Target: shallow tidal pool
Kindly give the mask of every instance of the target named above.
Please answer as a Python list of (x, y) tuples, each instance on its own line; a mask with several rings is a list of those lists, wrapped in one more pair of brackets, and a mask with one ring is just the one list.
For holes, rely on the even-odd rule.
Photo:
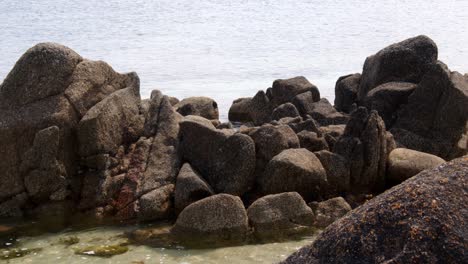
[[(114, 245), (128, 242), (123, 233), (136, 227), (100, 227), (91, 229), (76, 231), (67, 231), (31, 237), (19, 237), (14, 248), (23, 250), (40, 249), (39, 251), (30, 253), (21, 257), (5, 260), (0, 259), (0, 263), (33, 263), (37, 264), (64, 263), (119, 263), (132, 264), (165, 263), (268, 263), (276, 263), (284, 259), (289, 255), (303, 246), (311, 243), (316, 235), (307, 236), (297, 240), (263, 244), (249, 244), (245, 245), (212, 249), (186, 249), (182, 248), (172, 249), (151, 247), (143, 245), (128, 245), (128, 252), (110, 257), (99, 257), (74, 254), (77, 251), (92, 246)], [(3, 251), (12, 249), (10, 248), (0, 248)], [(69, 246), (64, 241), (69, 242)]]

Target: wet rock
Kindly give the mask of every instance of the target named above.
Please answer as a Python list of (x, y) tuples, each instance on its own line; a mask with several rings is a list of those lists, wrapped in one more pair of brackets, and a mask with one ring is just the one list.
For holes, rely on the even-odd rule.
[(465, 189), (468, 172), (468, 157), (465, 156), (430, 170), (426, 170), (380, 195), (352, 211), (342, 218), (328, 227), (311, 245), (303, 248), (289, 257), (284, 263), (455, 263), (466, 262), (465, 235), (468, 231), (465, 223), (467, 218)]
[(31, 254), (33, 254), (38, 253), (42, 251), (42, 248), (12, 248), (10, 249), (6, 249), (1, 251), (0, 255), (0, 259), (7, 260), (11, 259), (18, 258)]
[(352, 210), (351, 206), (341, 197), (337, 197), (321, 202), (313, 202), (309, 204), (313, 211), (316, 217), (315, 218), (314, 226), (324, 228), (328, 226), (345, 215)]
[(385, 184), (385, 175), (387, 156), (387, 142), (385, 124), (378, 114), (374, 111), (368, 112), (366, 108), (360, 107), (351, 114), (351, 118), (346, 127), (344, 133), (336, 143), (333, 149), (335, 153), (344, 157), (348, 162), (350, 169), (350, 180), (353, 187), (353, 191), (365, 192), (369, 192), (382, 189)]
[(201, 116), (210, 120), (215, 119), (219, 119), (219, 115), (218, 106), (216, 102), (212, 99), (207, 97), (190, 97), (184, 99), (175, 105), (174, 106), (177, 112), (184, 116), (190, 115), (194, 115)]
[(327, 194), (338, 194), (349, 191), (351, 189), (350, 180), (350, 173), (349, 166), (346, 159), (339, 155), (326, 150), (322, 150), (314, 153), (320, 161), (324, 168), (326, 172), (327, 176), (327, 185), (326, 190)]
[(58, 244), (62, 244), (68, 247), (69, 246), (76, 244), (77, 244), (81, 241), (80, 240), (77, 236), (68, 236), (66, 237), (60, 238), (58, 242), (60, 243)]
[(139, 120), (139, 109), (140, 97), (135, 93), (132, 87), (116, 91), (91, 108), (81, 120), (78, 127), (77, 132), (79, 143), (79, 154), (84, 157), (94, 155), (101, 153), (115, 153), (120, 145), (132, 138), (138, 137), (142, 132), (143, 126), (138, 128), (133, 126), (139, 123), (143, 125)]
[(299, 113), (295, 106), (291, 103), (285, 103), (275, 108), (272, 113), (272, 120), (280, 120), (281, 118), (288, 117), (295, 117), (299, 116)]
[(223, 240), (244, 240), (248, 231), (248, 222), (247, 213), (240, 198), (238, 197), (226, 194), (217, 194), (198, 201), (186, 207), (179, 215), (176, 222), (171, 231), (174, 236), (180, 240), (188, 243), (191, 241), (210, 240), (214, 241)]
[(307, 199), (310, 198), (319, 196), (322, 188), (326, 182), (326, 173), (319, 159), (311, 152), (305, 149), (287, 149), (274, 157), (267, 165), (265, 171), (258, 179), (258, 186), (262, 194), (272, 194), (286, 192), (297, 192)]
[[(451, 159), (466, 154), (467, 152), (466, 140), (463, 140), (467, 134), (468, 122), (468, 78), (456, 72), (450, 72), (446, 66), (442, 63), (438, 63), (431, 66), (415, 90), (408, 98), (408, 102), (398, 113), (398, 117), (391, 131), (395, 138), (399, 146), (424, 152), (436, 155), (445, 159)], [(461, 145), (460, 142), (466, 142)]]
[(247, 211), (248, 218), (251, 225), (254, 229), (255, 235), (260, 238), (267, 237), (275, 237), (287, 234), (300, 233), (312, 226), (314, 219), (314, 215), (311, 209), (307, 205), (301, 196), (296, 192), (289, 192), (278, 194), (268, 195), (260, 198), (250, 205)]
[(175, 208), (176, 212), (179, 213), (186, 207), (192, 203), (215, 194), (214, 192), (207, 182), (193, 169), (189, 163), (185, 163), (182, 167), (178, 174), (175, 189), (175, 196), (174, 200)]
[(363, 100), (363, 104), (370, 110), (376, 110), (385, 122), (386, 127), (391, 127), (395, 121), (397, 117), (397, 112), (400, 106), (406, 104), (411, 93), (416, 89), (417, 85), (412, 83), (402, 82), (390, 82), (378, 86), (371, 90)]
[(314, 85), (309, 82), (305, 77), (299, 76), (294, 78), (286, 79), (279, 79), (274, 81), (271, 92), (272, 92), (272, 103), (275, 107), (288, 102), (291, 102), (296, 95), (301, 94), (307, 92), (311, 92), (313, 102), (320, 100), (320, 94), (318, 88)]
[(227, 193), (237, 195), (241, 195), (250, 189), (254, 182), (255, 156), (255, 143), (249, 136), (238, 133), (234, 134), (221, 130), (217, 130), (213, 126), (194, 120), (184, 120), (180, 124), (183, 154), (183, 158), (191, 164), (196, 170), (200, 172), (216, 193)]
[(363, 100), (369, 91), (381, 84), (394, 81), (417, 83), (420, 81), (431, 65), (437, 61), (438, 52), (436, 44), (429, 38), (423, 35), (408, 39), (398, 43), (393, 44), (383, 49), (374, 55), (367, 58), (364, 64), (362, 75), (359, 87), (358, 96), (359, 101)]
[(408, 179), (422, 171), (427, 169), (431, 169), (436, 167), (445, 162), (444, 160), (434, 155), (413, 150), (401, 148), (397, 148), (391, 152), (388, 158), (388, 164), (387, 175), (388, 179), (394, 183), (400, 183)]
[(297, 135), (299, 139), (301, 148), (304, 148), (312, 152), (323, 150), (327, 150), (329, 149), (328, 144), (324, 137), (318, 137), (317, 133), (305, 130), (300, 132)]
[(28, 202), (28, 196), (26, 192), (24, 192), (14, 196), (8, 200), (4, 201), (0, 204), (0, 217), (3, 218), (20, 218), (24, 216), (23, 209)]
[(128, 251), (128, 247), (123, 245), (117, 244), (119, 245), (106, 245), (90, 246), (83, 248), (75, 250), (75, 254), (82, 255), (100, 257), (111, 257), (115, 255), (118, 255), (126, 253)]
[(356, 74), (352, 74), (340, 77), (337, 81), (335, 87), (335, 97), (334, 106), (337, 110), (341, 112), (349, 113), (354, 109), (353, 104), (355, 104), (357, 100), (357, 94), (361, 77), (361, 74), (357, 73)]

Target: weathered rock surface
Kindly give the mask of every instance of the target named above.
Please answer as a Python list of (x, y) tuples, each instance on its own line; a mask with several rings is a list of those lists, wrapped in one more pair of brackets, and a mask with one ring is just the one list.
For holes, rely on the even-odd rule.
[(381, 84), (394, 81), (418, 83), (430, 67), (437, 61), (438, 51), (436, 44), (429, 38), (425, 36), (417, 36), (389, 46), (383, 49), (374, 55), (367, 58), (364, 64), (363, 70), (358, 92), (358, 101), (363, 100), (369, 91)]
[(325, 184), (327, 180), (325, 170), (317, 157), (311, 152), (305, 149), (287, 149), (274, 157), (267, 165), (264, 173), (257, 180), (260, 191), (265, 194), (272, 194), (286, 192), (297, 192), (307, 199), (310, 198), (319, 196), (322, 190), (321, 189)]
[(174, 203), (176, 212), (179, 213), (186, 207), (191, 204), (197, 201), (215, 194), (214, 192), (207, 182), (193, 169), (189, 163), (185, 163), (182, 167), (180, 171), (176, 181)]
[(294, 104), (290, 103), (285, 103), (275, 108), (272, 113), (272, 120), (280, 120), (281, 118), (288, 117), (295, 117), (299, 116), (299, 113)]
[(219, 112), (217, 103), (213, 99), (206, 97), (190, 97), (184, 99), (173, 106), (177, 112), (184, 116), (190, 115), (194, 115), (201, 116), (210, 120), (213, 119), (219, 119)]
[(234, 134), (215, 129), (214, 126), (194, 120), (184, 120), (180, 124), (183, 154), (183, 158), (191, 164), (196, 170), (200, 172), (216, 193), (227, 193), (237, 195), (241, 195), (250, 189), (254, 183), (255, 155), (255, 143), (249, 136), (238, 133)]
[(390, 154), (388, 158), (388, 164), (387, 175), (388, 179), (394, 183), (400, 183), (424, 170), (434, 168), (445, 162), (444, 160), (434, 155), (413, 150), (402, 148), (398, 148), (393, 150)]
[(312, 226), (314, 219), (314, 215), (311, 209), (307, 205), (301, 196), (296, 192), (289, 192), (278, 194), (268, 195), (260, 198), (250, 205), (247, 211), (248, 218), (251, 225), (254, 229), (255, 235), (258, 237), (281, 236), (283, 234), (289, 234), (301, 232)]
[(416, 89), (417, 85), (412, 83), (404, 82), (389, 82), (378, 86), (371, 90), (363, 100), (363, 104), (370, 110), (376, 110), (385, 122), (386, 127), (391, 127), (394, 123), (397, 117), (397, 112), (400, 106), (407, 104), (408, 98), (415, 89)]
[(278, 106), (287, 102), (291, 102), (296, 95), (301, 94), (307, 92), (311, 92), (312, 100), (315, 102), (320, 100), (320, 93), (317, 87), (309, 82), (306, 78), (302, 76), (292, 78), (288, 79), (279, 79), (274, 81), (271, 89), (272, 95), (271, 94), (273, 106)]
[(313, 211), (315, 215), (315, 219), (314, 226), (324, 228), (328, 226), (345, 215), (352, 210), (351, 206), (341, 197), (337, 197), (321, 202), (313, 202), (309, 204)]
[(317, 133), (309, 131), (303, 130), (296, 135), (298, 136), (300, 143), (300, 147), (308, 150), (312, 152), (323, 150), (327, 150), (329, 149), (328, 144), (325, 138), (323, 137), (318, 137)]
[(310, 92), (300, 94), (294, 98), (293, 102), (303, 117), (310, 116), (320, 124), (325, 126), (328, 125), (346, 124), (348, 120), (348, 117), (339, 112), (331, 105), (327, 99), (323, 98), (318, 101), (314, 101)]
[(240, 198), (238, 197), (226, 194), (217, 194), (198, 201), (186, 207), (179, 215), (176, 222), (171, 231), (172, 234), (180, 240), (213, 240), (217, 241), (228, 240), (244, 240), (248, 231), (248, 220), (246, 210)]
[(387, 142), (385, 124), (378, 114), (374, 110), (369, 113), (365, 107), (360, 107), (351, 114), (351, 118), (346, 127), (344, 133), (336, 143), (334, 147), (334, 153), (342, 156), (348, 161), (348, 165), (350, 169), (350, 181), (351, 185), (355, 191), (360, 191), (367, 192), (382, 189), (385, 184), (385, 175), (387, 156)]
[(466, 253), (466, 236), (468, 229), (466, 222), (468, 215), (466, 208), (466, 188), (468, 176), (468, 156), (460, 158), (430, 170), (426, 170), (380, 195), (354, 210), (341, 219), (330, 226), (309, 246), (303, 248), (289, 257), (282, 263), (463, 263), (468, 261)]
[(252, 98), (240, 98), (234, 101), (232, 105), (229, 110), (228, 117), (230, 121), (239, 122), (252, 122), (256, 125), (260, 125), (269, 122), (271, 119), (272, 106), (271, 108), (270, 99), (266, 95), (264, 91), (260, 91)]
[(442, 63), (432, 64), (418, 86), (408, 98), (408, 103), (402, 108), (394, 125), (391, 130), (399, 146), (433, 154), (445, 159), (449, 159), (463, 155), (467, 153), (466, 139), (468, 124), (468, 78), (457, 72), (450, 72), (446, 66)]
[(349, 113), (353, 110), (353, 106), (357, 101), (357, 94), (359, 87), (361, 76), (361, 74), (357, 73), (356, 74), (352, 74), (340, 77), (337, 81), (335, 87), (335, 97), (334, 106), (337, 110), (342, 112)]
[(324, 168), (326, 172), (327, 176), (327, 184), (326, 191), (327, 195), (332, 194), (338, 194), (349, 191), (351, 189), (350, 178), (350, 173), (349, 166), (346, 159), (339, 155), (326, 150), (321, 150), (314, 153), (320, 161)]

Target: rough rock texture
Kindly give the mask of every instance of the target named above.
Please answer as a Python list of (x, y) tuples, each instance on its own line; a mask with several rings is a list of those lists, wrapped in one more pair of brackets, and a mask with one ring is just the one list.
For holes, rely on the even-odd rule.
[(348, 191), (351, 189), (350, 180), (350, 171), (347, 162), (345, 158), (339, 155), (326, 150), (322, 150), (314, 153), (320, 161), (324, 168), (326, 172), (327, 176), (327, 185), (326, 189), (327, 195), (335, 195), (343, 193)]
[(370, 110), (376, 110), (385, 122), (386, 127), (391, 127), (395, 121), (397, 117), (397, 112), (400, 106), (404, 105), (408, 102), (408, 98), (415, 89), (416, 89), (417, 85), (412, 83), (404, 82), (390, 82), (378, 86), (370, 91), (367, 95), (363, 100), (363, 104)]
[(325, 170), (317, 157), (311, 152), (305, 149), (287, 149), (277, 155), (268, 163), (264, 173), (257, 180), (260, 191), (265, 194), (272, 194), (286, 192), (297, 192), (307, 199), (319, 196), (322, 188), (325, 184), (327, 180)]
[(302, 148), (304, 148), (312, 152), (323, 150), (327, 150), (329, 149), (328, 144), (325, 138), (323, 137), (318, 137), (317, 133), (309, 131), (304, 130), (300, 132), (297, 135), (299, 139), (301, 149)]
[(392, 151), (388, 157), (387, 174), (388, 179), (394, 183), (400, 183), (426, 169), (431, 169), (436, 167), (445, 162), (444, 160), (434, 155), (413, 150), (402, 148), (397, 148)]
[(307, 246), (290, 256), (284, 263), (466, 263), (468, 259), (466, 252), (466, 236), (468, 229), (466, 222), (468, 218), (466, 189), (468, 176), (468, 157), (466, 156), (430, 170), (424, 171), (380, 195), (354, 210), (343, 218), (330, 226), (317, 238), (311, 246)]
[(281, 118), (288, 117), (295, 117), (299, 116), (299, 113), (294, 104), (290, 103), (285, 103), (275, 108), (272, 113), (272, 120), (280, 120)]
[(216, 102), (212, 99), (207, 97), (190, 97), (184, 99), (173, 106), (177, 112), (184, 116), (190, 115), (194, 115), (201, 116), (208, 119), (219, 119), (219, 115), (218, 106)]
[(314, 215), (311, 209), (307, 205), (301, 196), (296, 192), (290, 192), (278, 194), (268, 195), (260, 198), (250, 205), (247, 211), (249, 221), (257, 237), (272, 236), (279, 236), (283, 233), (289, 234), (303, 231), (306, 228), (312, 226), (314, 219)]
[(357, 100), (357, 94), (361, 77), (361, 74), (357, 73), (340, 77), (337, 81), (335, 87), (335, 97), (334, 106), (337, 110), (342, 112), (349, 113), (354, 109), (353, 104), (355, 104)]
[(300, 94), (294, 98), (293, 102), (303, 117), (310, 116), (320, 124), (325, 126), (335, 124), (346, 124), (348, 120), (348, 117), (339, 112), (331, 105), (327, 99), (323, 98), (318, 101), (313, 101), (312, 97), (310, 92), (306, 93)]
[(179, 213), (186, 207), (191, 204), (197, 201), (215, 194), (214, 192), (207, 182), (193, 169), (189, 163), (185, 163), (182, 167), (180, 171), (176, 181), (174, 203), (176, 212)]
[(389, 46), (383, 49), (374, 55), (367, 58), (364, 64), (363, 70), (358, 92), (358, 100), (360, 101), (364, 99), (368, 92), (379, 85), (384, 83), (397, 81), (418, 83), (432, 64), (437, 61), (438, 51), (436, 44), (429, 38), (425, 36), (417, 36)]
[(273, 105), (278, 106), (285, 103), (290, 102), (296, 95), (301, 94), (307, 92), (311, 92), (312, 96), (314, 102), (320, 100), (320, 93), (317, 87), (309, 82), (305, 77), (300, 76), (289, 79), (279, 79), (274, 81), (272, 87), (271, 94)]
[(79, 152), (82, 157), (86, 157), (100, 153), (108, 153), (115, 154), (119, 146), (124, 143), (135, 139), (142, 131), (143, 122), (140, 118), (139, 113), (139, 105), (140, 99), (139, 94), (136, 94), (134, 89), (131, 87), (114, 92), (103, 100), (92, 107), (81, 120), (78, 127), (77, 132), (79, 143)]
[[(67, 47), (52, 43), (41, 43), (28, 50), (19, 60), (0, 86), (0, 154), (0, 171), (0, 208), (10, 208), (17, 216), (42, 211), (36, 203), (45, 204), (40, 208), (45, 208), (47, 204), (55, 203), (65, 204), (64, 199), (79, 198), (82, 179), (77, 174), (80, 158), (77, 151), (79, 143), (75, 135), (80, 119), (93, 107), (105, 98), (119, 90), (130, 87), (137, 93), (139, 86), (137, 74), (118, 74), (108, 65), (103, 62), (95, 62), (84, 59)], [(18, 206), (10, 207), (15, 200)]]
[(210, 126), (205, 123), (194, 120), (185, 120), (180, 123), (181, 135), (181, 141), (183, 152), (183, 158), (187, 161), (198, 171), (203, 175), (214, 191), (237, 195), (241, 195), (250, 189), (254, 182), (255, 156), (255, 143), (249, 136), (238, 133), (234, 134), (221, 130), (217, 130), (212, 125)]
[(315, 219), (314, 226), (321, 228), (324, 228), (328, 226), (345, 215), (347, 213), (352, 210), (351, 206), (341, 197), (337, 197), (321, 202), (313, 202), (309, 204), (313, 211), (315, 215)]
[(466, 137), (468, 129), (468, 78), (457, 72), (450, 72), (444, 63), (438, 63), (431, 66), (415, 90), (408, 98), (408, 104), (403, 107), (399, 113), (395, 124), (391, 130), (399, 146), (433, 154), (446, 159), (451, 159), (463, 155), (467, 153)]
[(168, 219), (174, 207), (173, 201), (174, 185), (172, 184), (167, 184), (160, 188), (151, 191), (141, 196), (139, 200), (137, 212), (138, 212), (137, 216), (139, 220), (147, 220)]
[(271, 119), (271, 114), (272, 110), (270, 100), (266, 95), (264, 91), (260, 91), (252, 98), (240, 98), (234, 101), (229, 110), (228, 117), (230, 121), (239, 122), (252, 122), (257, 125), (269, 122)]
[(379, 190), (383, 188), (385, 184), (385, 175), (387, 155), (387, 142), (385, 124), (378, 114), (374, 110), (369, 113), (365, 107), (359, 107), (356, 111), (352, 113), (351, 118), (346, 127), (344, 133), (336, 143), (334, 147), (334, 153), (342, 156), (348, 161), (348, 165), (350, 169), (350, 182), (353, 190), (366, 192)]
[(248, 230), (248, 220), (246, 210), (240, 198), (238, 197), (226, 194), (217, 194), (198, 201), (186, 207), (179, 215), (176, 222), (171, 231), (174, 236), (181, 240), (242, 240), (246, 237)]

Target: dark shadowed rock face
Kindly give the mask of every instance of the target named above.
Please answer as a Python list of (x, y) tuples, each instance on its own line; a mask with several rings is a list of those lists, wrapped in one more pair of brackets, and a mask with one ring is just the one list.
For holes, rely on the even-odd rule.
[(171, 231), (172, 234), (179, 240), (188, 242), (197, 240), (205, 242), (209, 240), (215, 241), (232, 240), (244, 240), (248, 231), (248, 220), (246, 210), (240, 198), (238, 197), (226, 194), (217, 194), (198, 201), (186, 207), (179, 215), (176, 222)]
[(357, 100), (357, 94), (361, 77), (361, 74), (357, 73), (356, 74), (352, 74), (340, 77), (337, 81), (335, 87), (335, 97), (334, 106), (337, 110), (342, 112), (349, 113), (353, 110), (353, 104), (355, 104)]
[(314, 219), (314, 215), (311, 209), (307, 205), (301, 196), (296, 192), (290, 192), (278, 194), (268, 195), (258, 199), (248, 208), (247, 212), (250, 223), (254, 229), (255, 235), (258, 237), (280, 236), (284, 233), (289, 234), (300, 232), (312, 226)]
[[(468, 78), (457, 72), (450, 72), (445, 64), (439, 62), (431, 67), (412, 94), (409, 96), (407, 105), (402, 108), (394, 125), (391, 130), (397, 142), (400, 146), (436, 155), (446, 159), (449, 159), (463, 155), (467, 153), (466, 139), (463, 136), (467, 134), (468, 120)], [(466, 143), (460, 145), (461, 141)]]
[(321, 188), (326, 184), (326, 173), (319, 159), (311, 152), (303, 148), (301, 149), (288, 149), (283, 151), (277, 155), (268, 163), (264, 173), (257, 179), (260, 191), (264, 194), (272, 194), (286, 192), (297, 192), (307, 199), (320, 196)]
[(351, 190), (350, 179), (350, 173), (349, 166), (345, 158), (337, 154), (331, 152), (327, 150), (322, 150), (314, 153), (320, 161), (324, 168), (326, 172), (327, 176), (327, 185), (326, 190), (327, 196), (331, 195), (335, 196), (335, 195)]
[(176, 184), (174, 201), (175, 209), (177, 213), (181, 212), (183, 209), (194, 202), (215, 194), (214, 192), (207, 182), (193, 169), (189, 163), (185, 163), (182, 167), (177, 177)]
[(272, 120), (280, 120), (281, 118), (288, 117), (295, 117), (299, 116), (299, 113), (295, 106), (291, 103), (285, 103), (275, 108), (272, 113)]
[(311, 102), (311, 96), (310, 92), (302, 94), (295, 97), (293, 101), (303, 117), (309, 115), (321, 125), (346, 124), (349, 118), (345, 115), (339, 112), (331, 105), (327, 99), (323, 98), (316, 102)]
[(300, 147), (308, 150), (312, 152), (323, 150), (328, 150), (329, 148), (328, 144), (325, 138), (324, 137), (320, 137), (314, 132), (303, 130), (296, 135), (298, 136), (300, 143)]
[(218, 105), (213, 99), (206, 97), (190, 97), (184, 99), (176, 104), (174, 106), (177, 112), (184, 116), (191, 115), (197, 115), (211, 120), (214, 119), (218, 119), (219, 117)]
[(278, 79), (273, 82), (272, 90), (272, 102), (274, 106), (278, 106), (284, 103), (291, 102), (296, 95), (310, 91), (312, 94), (312, 99), (314, 102), (320, 100), (320, 93), (317, 87), (309, 82), (306, 78), (302, 76), (298, 76), (290, 79)]
[(315, 219), (314, 226), (321, 228), (324, 228), (331, 224), (342, 217), (347, 213), (352, 210), (351, 206), (341, 197), (337, 197), (321, 202), (313, 202), (309, 204), (313, 211), (315, 215)]
[(390, 128), (396, 120), (398, 108), (408, 102), (408, 98), (415, 89), (416, 89), (417, 85), (412, 83), (402, 82), (390, 82), (378, 86), (369, 92), (363, 101), (364, 106), (371, 110), (376, 110), (385, 122), (386, 127)]
[(438, 52), (436, 44), (429, 38), (425, 36), (417, 36), (389, 46), (383, 49), (374, 55), (367, 58), (364, 64), (363, 70), (358, 92), (358, 100), (360, 101), (364, 99), (368, 92), (379, 85), (384, 83), (397, 81), (418, 83), (431, 65), (437, 61)]
[(347, 125), (343, 134), (335, 144), (333, 151), (347, 160), (350, 171), (350, 181), (354, 191), (363, 191), (365, 192), (379, 190), (383, 188), (385, 184), (385, 175), (387, 155), (387, 135), (384, 122), (375, 110), (369, 113), (365, 107), (360, 107), (351, 114), (351, 118)]
[(213, 125), (195, 120), (185, 119), (180, 123), (183, 158), (199, 171), (215, 191), (219, 193), (223, 192), (237, 195), (241, 195), (250, 189), (254, 182), (255, 158), (255, 143), (249, 136), (238, 133), (234, 134), (228, 131), (216, 130)]
[(269, 122), (271, 119), (271, 114), (273, 109), (270, 103), (270, 99), (266, 95), (264, 91), (258, 91), (256, 95), (252, 98), (240, 98), (234, 101), (229, 110), (228, 117), (230, 121), (239, 122), (252, 122), (256, 125), (260, 125)]
[(426, 153), (408, 149), (402, 148), (397, 148), (390, 152), (388, 159), (387, 170), (387, 174), (388, 180), (394, 183), (400, 183), (426, 169), (431, 169), (436, 167), (445, 162), (444, 160), (434, 155)]
[(284, 263), (458, 263), (466, 263), (468, 259), (466, 252), (466, 236), (468, 229), (466, 222), (468, 218), (466, 189), (468, 176), (468, 155), (433, 169), (424, 171), (401, 184), (396, 186), (359, 207), (327, 228), (312, 245), (303, 248), (289, 257)]

